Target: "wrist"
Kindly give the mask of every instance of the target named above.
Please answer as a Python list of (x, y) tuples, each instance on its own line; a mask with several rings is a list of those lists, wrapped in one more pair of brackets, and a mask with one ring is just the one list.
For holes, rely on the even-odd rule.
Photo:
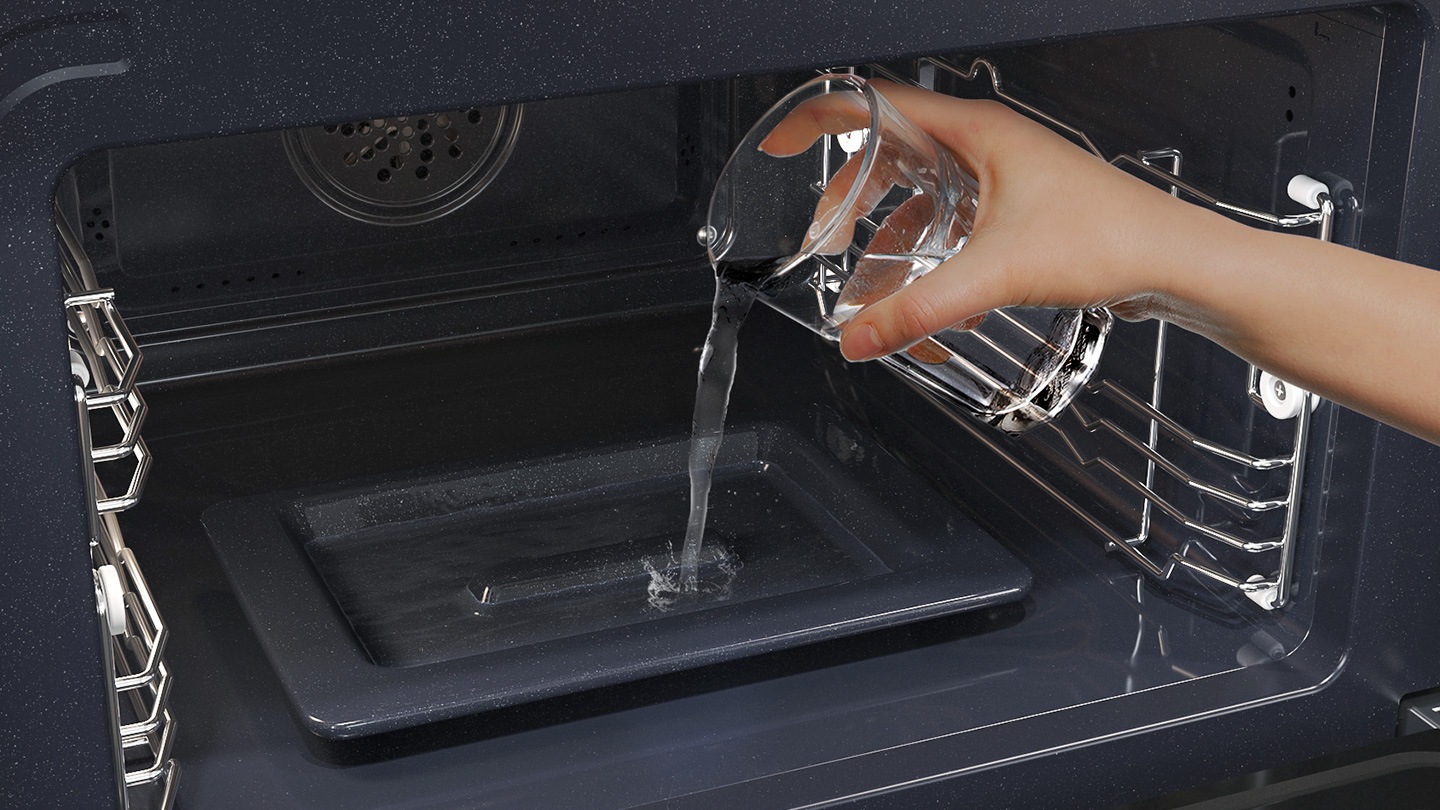
[(1283, 236), (1246, 225), (1186, 202), (1177, 201), (1176, 209), (1156, 228), (1149, 259), (1155, 266), (1156, 293), (1165, 303), (1164, 312), (1157, 315), (1236, 350), (1243, 350), (1252, 337), (1246, 327), (1250, 320), (1245, 309), (1260, 291), (1265, 270), (1273, 266), (1274, 240)]

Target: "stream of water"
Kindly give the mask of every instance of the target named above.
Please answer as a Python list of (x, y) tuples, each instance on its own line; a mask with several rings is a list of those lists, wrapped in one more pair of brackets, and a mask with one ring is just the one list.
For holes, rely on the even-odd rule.
[(723, 440), (725, 418), (736, 370), (738, 333), (757, 295), (755, 287), (718, 269), (711, 324), (700, 358), (688, 467), (690, 479), (690, 510), (680, 562), (678, 589), (682, 592), (693, 592), (698, 589), (697, 574), (706, 523), (713, 468)]

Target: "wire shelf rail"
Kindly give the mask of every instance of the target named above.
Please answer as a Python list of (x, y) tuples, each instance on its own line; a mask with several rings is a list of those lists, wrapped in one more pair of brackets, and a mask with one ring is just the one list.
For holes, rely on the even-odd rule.
[[(124, 543), (117, 514), (139, 502), (152, 460), (141, 434), (148, 408), (136, 384), (142, 353), (115, 305), (113, 290), (98, 289), (89, 261), (63, 216), (57, 212), (56, 219), (66, 292), (64, 306), (69, 328), (70, 356), (85, 478), (91, 552), (106, 672), (114, 692), (110, 704), (117, 779), (117, 796), (122, 807), (172, 808), (180, 770), (172, 755), (175, 724), (169, 708), (172, 679), (163, 655), (170, 634), (134, 554)], [(113, 467), (124, 486), (118, 495), (108, 495), (102, 472)], [(95, 438), (103, 430), (106, 440)]]
[[(1163, 410), (1170, 327), (1162, 321), (1156, 328), (1150, 390), (1143, 395), (1108, 377), (1093, 378), (1064, 413), (1041, 426), (1030, 442), (1046, 445), (1044, 459), (1063, 473), (1137, 506), (1129, 526), (1108, 511), (1084, 504), (1057, 486), (1053, 476), (988, 430), (969, 431), (1102, 536), (1107, 546), (1158, 580), (1169, 580), (1182, 570), (1237, 591), (1265, 610), (1282, 609), (1291, 598), (1306, 456), (1317, 398), (1249, 366), (1248, 394), (1258, 420), (1273, 420), (1266, 429), (1286, 437), (1279, 453), (1257, 454), (1196, 433)], [(1318, 239), (1331, 240), (1336, 209), (1329, 193), (1308, 177), (1297, 177), (1321, 189), (1312, 196), (1312, 210), (1297, 214), (1279, 214), (1226, 201), (1181, 178), (1183, 155), (1173, 147), (1106, 156), (1086, 132), (1012, 94), (993, 60), (981, 57), (964, 64), (941, 58), (915, 59), (908, 72), (884, 65), (865, 66), (872, 75), (934, 90), (938, 76), (980, 85), (992, 96), (1066, 136), (1108, 163), (1139, 175), (1178, 196), (1255, 224), (1284, 229), (1315, 228)], [(1268, 414), (1261, 387), (1270, 383), (1303, 398), (1286, 432), (1280, 418)], [(1025, 322), (1002, 309), (988, 318), (974, 336), (984, 344), (984, 328), (1025, 326)], [(1156, 523), (1165, 520), (1182, 540), (1167, 550), (1153, 543)], [(1270, 486), (1248, 485), (1246, 475), (1260, 475)], [(863, 217), (859, 224), (873, 233), (877, 224)], [(1044, 350), (1043, 336), (1034, 334), (1038, 350)]]

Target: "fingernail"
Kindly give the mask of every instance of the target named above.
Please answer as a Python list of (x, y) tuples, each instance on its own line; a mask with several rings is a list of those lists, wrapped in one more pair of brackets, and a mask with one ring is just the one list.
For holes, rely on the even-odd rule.
[(868, 324), (862, 324), (846, 330), (842, 335), (841, 346), (842, 353), (848, 361), (856, 362), (873, 359), (883, 353), (878, 333), (874, 327)]

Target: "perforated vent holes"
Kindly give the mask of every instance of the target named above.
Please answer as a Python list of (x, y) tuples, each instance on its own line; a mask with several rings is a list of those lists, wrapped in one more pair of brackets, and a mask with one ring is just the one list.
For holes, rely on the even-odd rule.
[(95, 207), (85, 212), (84, 233), (89, 235), (90, 239), (99, 242), (112, 238), (112, 224), (104, 208)]
[[(250, 273), (236, 275), (216, 274), (203, 281), (172, 285), (169, 289), (171, 294), (191, 296), (197, 291), (222, 292), (229, 289), (245, 289), (257, 284), (276, 283), (286, 286), (293, 286), (307, 275), (303, 268), (291, 271)], [(518, 238), (495, 242), (492, 247), (499, 249), (507, 245), (510, 250), (531, 250), (537, 248), (543, 249), (564, 244), (584, 243), (610, 239), (624, 239), (634, 226), (628, 222), (612, 226), (605, 225), (595, 228)]]
[(316, 196), (338, 212), (362, 221), (385, 225), (405, 225), (430, 221), (458, 209), (481, 192), (498, 173), (513, 148), (521, 116), (521, 105), (376, 119), (286, 131), (283, 135), (287, 154), (299, 177)]

